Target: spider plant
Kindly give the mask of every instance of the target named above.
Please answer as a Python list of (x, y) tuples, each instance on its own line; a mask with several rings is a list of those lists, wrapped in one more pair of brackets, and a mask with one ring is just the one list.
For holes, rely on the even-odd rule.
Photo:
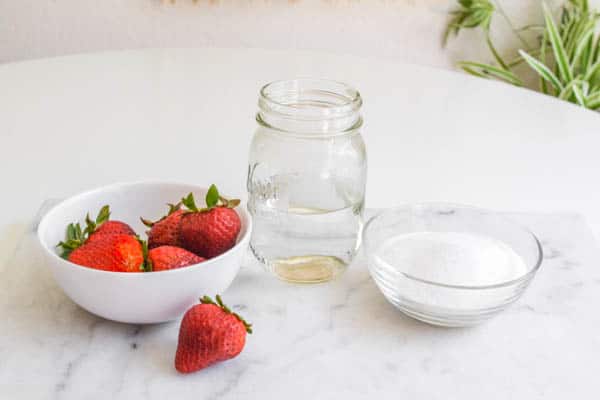
[[(600, 35), (597, 31), (600, 14), (589, 8), (588, 0), (569, 0), (561, 8), (560, 17), (556, 21), (545, 2), (543, 5), (544, 25), (531, 25), (516, 29), (498, 2), (487, 0), (458, 0), (460, 8), (452, 12), (453, 17), (450, 22), (444, 40), (453, 34), (457, 35), (461, 29), (479, 28), (484, 30), (487, 45), (495, 61), (489, 64), (467, 61), (459, 62), (459, 66), (468, 73), (481, 77), (498, 79), (519, 86), (523, 86), (523, 80), (515, 71), (515, 67), (524, 62), (539, 76), (539, 90), (544, 93), (595, 110), (600, 109)], [(490, 34), (490, 24), (495, 14), (499, 14), (505, 19), (512, 31), (518, 38), (523, 48), (519, 49), (513, 61), (507, 62), (499, 53), (493, 44)], [(540, 30), (535, 45), (530, 45), (521, 33), (530, 30)]]

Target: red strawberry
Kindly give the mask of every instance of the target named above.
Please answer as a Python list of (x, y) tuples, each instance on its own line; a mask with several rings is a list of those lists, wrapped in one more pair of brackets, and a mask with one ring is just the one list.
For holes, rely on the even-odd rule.
[(206, 208), (200, 209), (196, 207), (192, 192), (181, 201), (189, 209), (182, 217), (180, 225), (180, 238), (183, 247), (205, 258), (211, 258), (220, 255), (234, 246), (238, 235), (241, 229), (241, 222), (237, 212), (232, 209), (239, 204), (239, 200), (228, 200), (220, 196), (215, 185), (211, 185), (206, 197)]
[(136, 234), (131, 227), (125, 223), (120, 221), (109, 221), (110, 215), (110, 210), (108, 205), (104, 205), (100, 210), (95, 220), (92, 220), (88, 213), (85, 218), (86, 228), (82, 230), (80, 223), (72, 223), (67, 226), (66, 241), (60, 242), (57, 247), (61, 247), (63, 250), (62, 257), (67, 258), (71, 252), (88, 242), (109, 235), (119, 235), (123, 234), (133, 236)]
[(180, 236), (180, 222), (184, 212), (180, 208), (181, 204), (169, 205), (170, 209), (167, 215), (156, 222), (152, 222), (145, 219), (141, 218), (142, 222), (147, 226), (151, 228), (147, 233), (148, 235), (148, 247), (152, 249), (153, 248), (165, 245), (181, 247)]
[(87, 242), (71, 251), (67, 260), (80, 265), (101, 270), (121, 272), (139, 272), (144, 270), (144, 256), (142, 246), (136, 237), (130, 235), (116, 234), (114, 235), (101, 235), (93, 240)]
[(173, 246), (159, 246), (148, 251), (147, 264), (147, 270), (152, 271), (160, 271), (184, 267), (205, 261), (205, 259), (197, 255), (182, 248)]
[(136, 235), (135, 231), (127, 224), (120, 221), (115, 220), (113, 221), (107, 221), (101, 224), (90, 236), (88, 240), (104, 235), (109, 235), (122, 234), (134, 236)]
[(214, 363), (236, 357), (242, 350), (245, 343), (246, 333), (252, 333), (251, 325), (223, 304), (221, 297), (216, 295), (216, 303), (206, 295), (200, 300), (201, 304), (196, 305), (187, 311), (182, 320), (180, 328), (178, 345), (175, 358), (175, 368), (182, 373), (190, 373), (204, 368)]

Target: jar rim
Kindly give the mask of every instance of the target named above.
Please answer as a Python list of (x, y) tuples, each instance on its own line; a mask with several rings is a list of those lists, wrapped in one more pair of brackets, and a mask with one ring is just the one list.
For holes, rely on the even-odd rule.
[(282, 116), (299, 120), (325, 120), (345, 117), (358, 112), (362, 104), (362, 98), (358, 90), (347, 84), (339, 81), (319, 78), (298, 78), (294, 79), (273, 81), (263, 86), (260, 90), (259, 107), (262, 111), (276, 113)]
[(355, 131), (363, 124), (360, 112), (362, 101), (360, 93), (351, 86), (345, 83), (333, 80), (316, 78), (298, 78), (294, 79), (274, 81), (263, 86), (259, 93), (257, 122), (264, 126), (278, 131), (301, 136), (334, 136)]

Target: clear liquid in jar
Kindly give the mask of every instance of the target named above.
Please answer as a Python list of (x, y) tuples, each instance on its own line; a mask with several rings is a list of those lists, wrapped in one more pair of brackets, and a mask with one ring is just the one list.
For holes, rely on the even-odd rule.
[(316, 179), (309, 177), (299, 178), (293, 175), (274, 176), (266, 183), (258, 184), (250, 190), (249, 208), (254, 216), (253, 221), (254, 225), (251, 248), (255, 256), (270, 271), (285, 281), (301, 283), (314, 283), (332, 280), (342, 273), (351, 262), (359, 246), (362, 223), (361, 215), (363, 206), (362, 197), (358, 198), (353, 197), (353, 190), (340, 179)]

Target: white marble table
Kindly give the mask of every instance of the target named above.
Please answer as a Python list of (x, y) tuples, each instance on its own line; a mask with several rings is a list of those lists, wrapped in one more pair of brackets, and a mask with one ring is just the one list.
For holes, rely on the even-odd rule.
[(147, 326), (138, 326), (115, 323), (94, 316), (76, 306), (57, 287), (48, 271), (41, 265), (34, 235), (27, 235), (2, 273), (0, 307), (0, 398), (13, 399), (192, 399), (333, 399), (396, 398), (419, 399), (595, 399), (600, 391), (597, 377), (600, 349), (600, 312), (600, 269), (596, 268), (600, 250), (582, 217), (575, 214), (519, 214), (511, 216), (536, 231), (543, 244), (547, 259), (524, 297), (501, 315), (478, 327), (462, 329), (435, 328), (403, 316), (384, 300), (369, 275), (361, 257), (339, 281), (313, 286), (291, 286), (267, 275), (249, 258), (224, 298), (253, 323), (256, 332), (248, 337), (245, 351), (235, 359), (192, 375), (179, 375), (173, 366), (179, 322)]
[[(600, 117), (594, 113), (525, 90), (449, 72), (370, 59), (306, 52), (224, 49), (186, 49), (104, 53), (0, 65), (0, 180), (4, 192), (0, 221), (0, 398), (164, 398), (169, 395), (185, 398), (270, 398), (397, 397), (422, 399), (454, 398), (591, 398), (595, 395), (599, 348), (599, 292), (598, 252), (592, 236), (600, 231), (600, 191), (596, 182), (600, 164)], [(113, 182), (149, 179), (217, 183), (224, 192), (244, 195), (247, 150), (254, 124), (256, 94), (261, 84), (271, 80), (307, 75), (342, 79), (359, 87), (365, 99), (365, 137), (369, 154), (367, 207), (386, 207), (406, 201), (443, 200), (523, 213), (518, 216), (543, 238), (548, 258), (527, 296), (507, 313), (479, 328), (460, 330), (435, 329), (404, 318), (381, 298), (360, 260), (339, 282), (315, 287), (292, 287), (265, 278), (250, 261), (225, 296), (258, 327), (240, 358), (199, 375), (179, 377), (171, 366), (178, 324), (138, 328), (100, 320), (75, 307), (58, 289), (38, 262), (28, 228), (43, 199), (68, 196), (81, 190)]]

